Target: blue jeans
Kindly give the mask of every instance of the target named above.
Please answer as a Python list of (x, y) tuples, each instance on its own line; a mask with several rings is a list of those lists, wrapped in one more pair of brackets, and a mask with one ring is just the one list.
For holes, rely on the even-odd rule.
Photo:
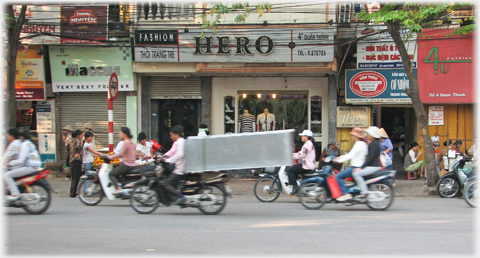
[(348, 193), (348, 190), (344, 183), (343, 179), (350, 177), (352, 177), (353, 170), (358, 167), (349, 166), (348, 168), (340, 172), (336, 175), (336, 179), (340, 188), (342, 192), (342, 195), (344, 195)]
[[(90, 170), (91, 172), (93, 163), (91, 162), (89, 163), (85, 163), (83, 164), (84, 168), (84, 172), (86, 172), (83, 174), (87, 175)], [(89, 182), (86, 182), (84, 185), (84, 193), (85, 193), (89, 185)]]
[[(394, 168), (392, 167), (394, 166), (390, 165), (386, 167), (387, 170), (391, 170)], [(392, 180), (392, 184), (395, 183), (395, 177), (393, 177)]]

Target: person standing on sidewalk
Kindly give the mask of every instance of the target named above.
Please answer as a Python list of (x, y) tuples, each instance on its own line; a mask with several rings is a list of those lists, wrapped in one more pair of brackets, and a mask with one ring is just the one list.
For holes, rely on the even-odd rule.
[(71, 178), (70, 197), (74, 199), (77, 195), (77, 188), (82, 172), (83, 151), (82, 140), (84, 135), (81, 130), (75, 130), (72, 135), (72, 138), (70, 142), (70, 156)]
[(85, 135), (85, 141), (83, 145), (83, 165), (85, 173), (86, 175), (87, 171), (91, 171), (94, 159), (94, 156), (99, 156), (102, 154), (99, 152), (95, 151), (92, 147), (93, 144), (94, 146), (93, 140), (94, 134), (91, 132), (86, 132)]
[[(72, 126), (70, 125), (68, 125), (62, 128), (62, 130), (64, 130), (63, 136), (63, 140), (66, 148), (67, 154), (66, 160), (65, 164), (67, 168), (70, 168), (70, 145), (69, 145), (72, 138), (72, 133), (74, 130)], [(71, 175), (65, 177), (65, 180), (67, 180), (71, 178)]]
[[(388, 135), (384, 129), (385, 128), (380, 128), (378, 132), (380, 135), (381, 136), (380, 141), (380, 149), (381, 153), (385, 153), (391, 159), (392, 163), (392, 164), (386, 167), (385, 169), (393, 170), (393, 154), (392, 152), (394, 147)], [(395, 187), (395, 178), (393, 178), (392, 183)]]

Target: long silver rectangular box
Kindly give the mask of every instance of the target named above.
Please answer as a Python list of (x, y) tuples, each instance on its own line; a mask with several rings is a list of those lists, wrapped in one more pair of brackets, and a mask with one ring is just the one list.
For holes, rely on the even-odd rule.
[(206, 137), (193, 136), (186, 138), (186, 172), (193, 172), (212, 171), (221, 170), (230, 170), (282, 166), (289, 166), (293, 164), (293, 159), (292, 154), (294, 150), (293, 129), (290, 130), (285, 130), (261, 132), (232, 134), (206, 136)]

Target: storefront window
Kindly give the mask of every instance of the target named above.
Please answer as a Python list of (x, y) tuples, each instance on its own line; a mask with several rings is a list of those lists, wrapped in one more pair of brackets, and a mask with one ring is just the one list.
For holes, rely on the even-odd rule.
[[(249, 132), (268, 131), (290, 129), (295, 129), (297, 135), (304, 130), (308, 128), (308, 94), (297, 93), (286, 93), (282, 94), (278, 93), (240, 93), (238, 96), (239, 102), (238, 133)], [(301, 147), (301, 143), (299, 137), (295, 137), (295, 143)]]
[(322, 97), (320, 96), (312, 96), (311, 99), (311, 130), (313, 133), (315, 138), (316, 137), (321, 137), (322, 135)]

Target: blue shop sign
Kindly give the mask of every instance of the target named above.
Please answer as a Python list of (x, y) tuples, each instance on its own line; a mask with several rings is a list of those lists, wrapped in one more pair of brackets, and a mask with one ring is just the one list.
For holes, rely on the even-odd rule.
[[(410, 88), (410, 83), (404, 69), (359, 70), (346, 70), (346, 104), (411, 104), (411, 100), (404, 91)], [(414, 71), (415, 76), (417, 75), (415, 69)]]

